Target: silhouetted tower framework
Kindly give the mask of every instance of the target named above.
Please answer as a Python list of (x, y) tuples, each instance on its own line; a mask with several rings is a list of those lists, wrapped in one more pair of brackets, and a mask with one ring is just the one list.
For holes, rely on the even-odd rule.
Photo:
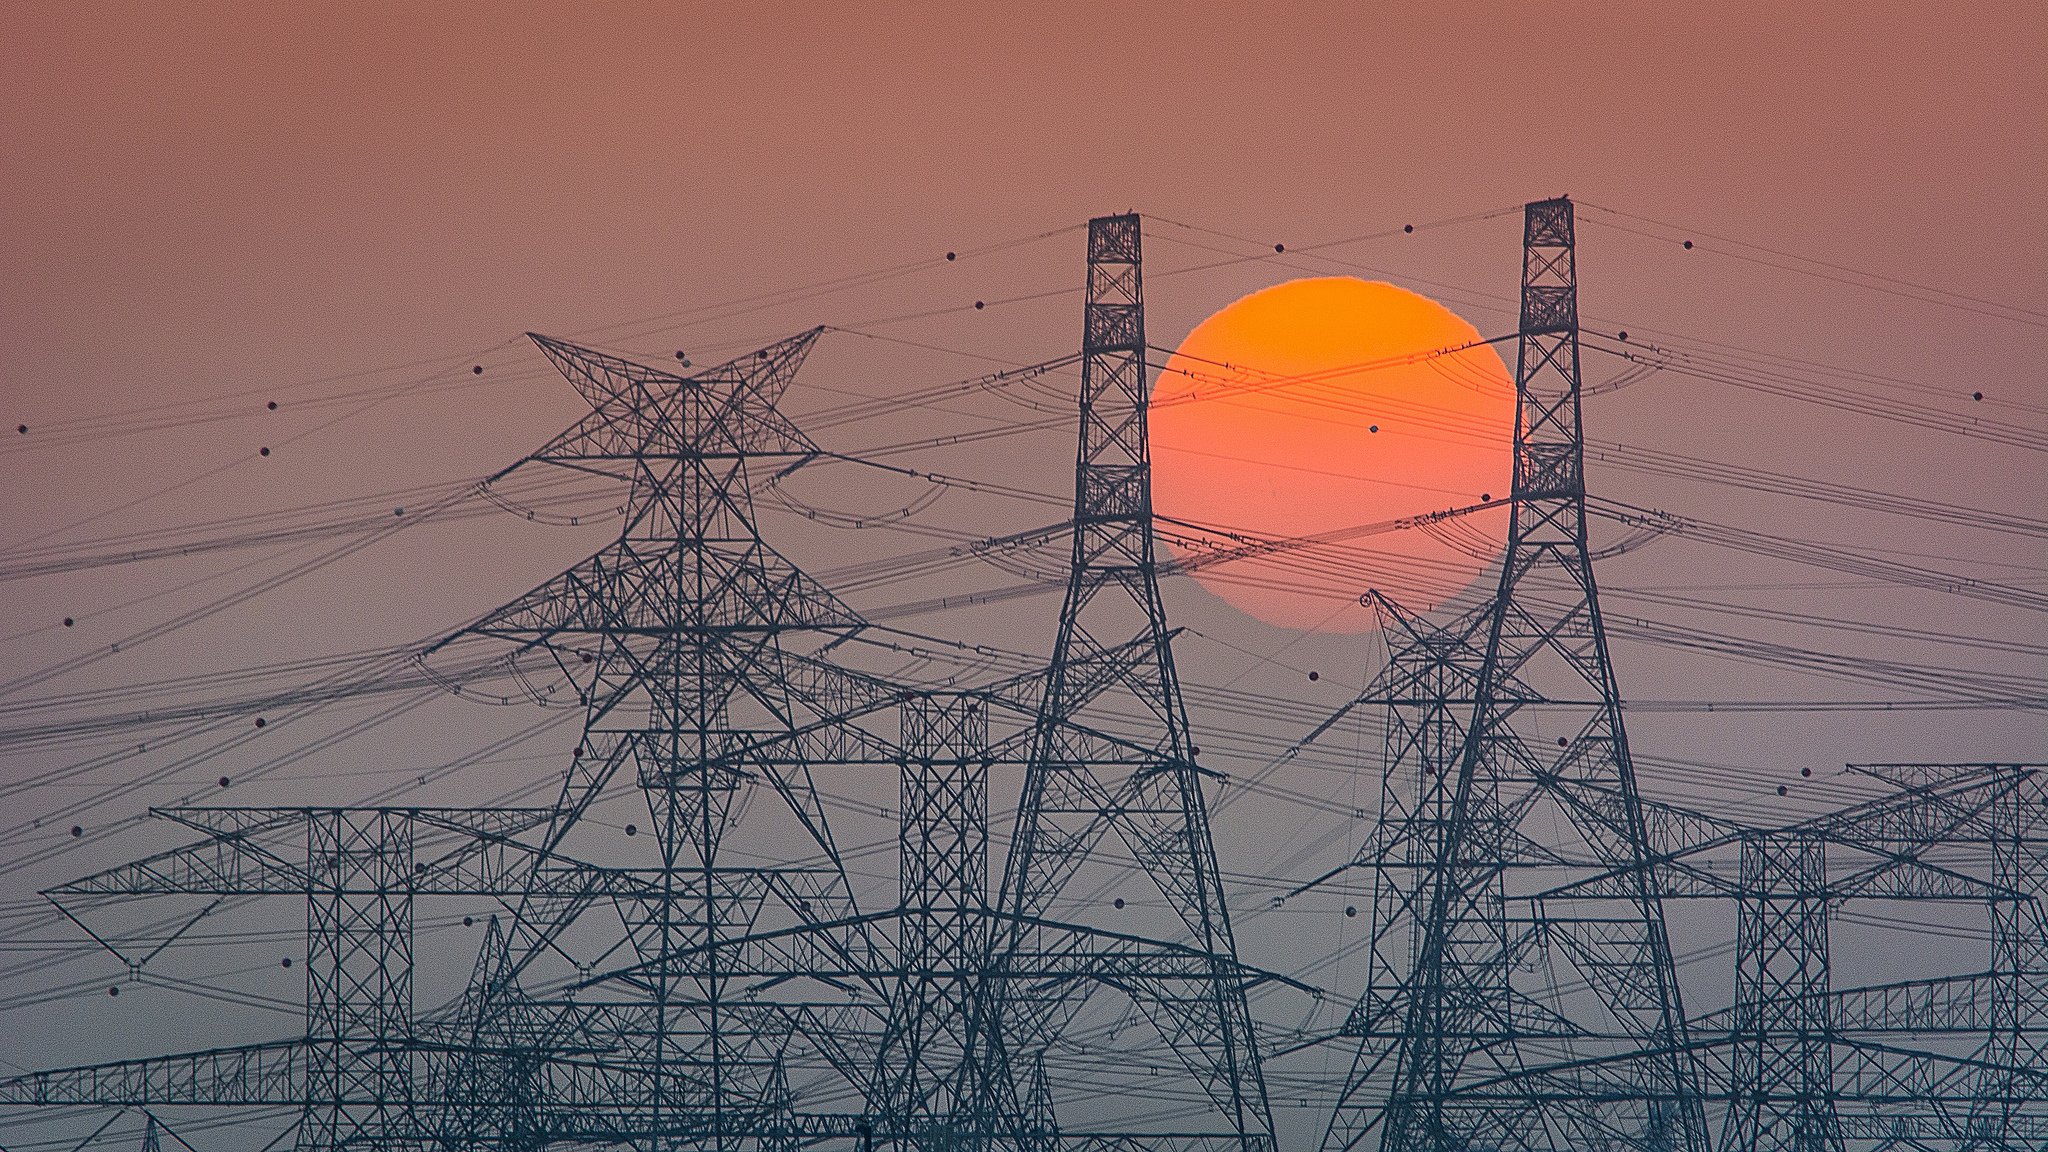
[[(1724, 1104), (1719, 1148), (1727, 1152), (1827, 1152), (1831, 1150), (2034, 1148), (2048, 1146), (2048, 1068), (2013, 1055), (2039, 1049), (2048, 1019), (2017, 990), (2042, 979), (2024, 953), (2040, 950), (2040, 877), (2026, 878), (2023, 853), (2042, 858), (2042, 797), (2028, 765), (1867, 765), (1863, 770), (1895, 789), (1877, 798), (1784, 827), (1758, 828), (1646, 801), (1666, 899), (1707, 899), (1735, 906), (1734, 1002), (1688, 1021), (1689, 1040), (1702, 1059), (1707, 1100)], [(1990, 968), (1846, 989), (1835, 981), (1832, 935), (1846, 905), (1984, 905), (1991, 915)], [(1577, 883), (1580, 894), (1623, 894), (1628, 869), (1617, 868)]]
[(1737, 883), (1737, 956), (1731, 1056), (1732, 1095), (1721, 1145), (1732, 1152), (1783, 1149), (1789, 1152), (1839, 1152), (1843, 1144), (1835, 1109), (1829, 959), (1829, 888), (1825, 837), (1815, 829), (1747, 832), (1742, 836)]
[(1133, 959), (1102, 961), (1093, 979), (1127, 988), (1185, 1065), (1243, 1148), (1271, 1147), (1272, 1122), (1218, 872), (1204, 795), (1175, 668), (1155, 564), (1147, 423), (1148, 393), (1140, 218), (1123, 214), (1093, 219), (1089, 224), (1071, 571), (1033, 739), (999, 905), (1003, 917), (989, 975), (995, 1011), (985, 1016), (995, 1099), (1014, 1094), (1041, 1096), (1043, 1090), (1021, 1093), (1015, 1056), (1042, 1050), (1066, 999), (1085, 993), (1075, 982), (1061, 983), (1048, 992), (1029, 959), (1050, 942), (1044, 921), (1058, 913), (1101, 923), (1101, 896), (1062, 900), (1091, 857), (1116, 849), (1154, 882), (1197, 961), (1170, 968)]
[(300, 1146), (322, 1149), (381, 1143), (413, 1105), (414, 1070), (406, 1044), (412, 1038), (413, 970), (414, 823), (404, 816), (374, 809), (337, 809), (305, 820), (307, 873), (306, 974), (308, 1035), (332, 1040), (311, 1047), (308, 1104)]
[[(1729, 1103), (1722, 1144), (1730, 1152), (1825, 1150), (1910, 1139), (1912, 1147), (2035, 1148), (2048, 1144), (2048, 1067), (2038, 1059), (2048, 1035), (2041, 900), (2048, 820), (2037, 771), (2025, 765), (1883, 765), (1865, 770), (1898, 787), (1891, 795), (1781, 829), (1739, 831), (1740, 863), (1734, 883), (1682, 855), (1672, 858), (1675, 892), (1737, 898), (1739, 928), (1734, 1006), (1695, 1022), (1694, 1041), (1728, 1043)], [(1847, 989), (1833, 984), (1829, 926), (1848, 904), (1934, 902), (1981, 904), (1989, 910), (1991, 946), (1986, 971)]]
[[(629, 485), (617, 540), (443, 643), (489, 642), (538, 703), (577, 707), (585, 724), (557, 803), (547, 808), (182, 808), (160, 813), (203, 837), (46, 891), (79, 924), (140, 897), (207, 901), (186, 929), (229, 899), (291, 899), (304, 904), (305, 1032), (266, 1041), (0, 1078), (0, 1105), (247, 1108), (293, 1114), (306, 1152), (578, 1148), (873, 1152), (1268, 1152), (1274, 1136), (1245, 989), (1268, 977), (1238, 963), (1156, 578), (1146, 436), (1147, 377), (1138, 217), (1117, 215), (1089, 224), (1072, 568), (1049, 669), (978, 688), (900, 682), (838, 661), (864, 641), (862, 618), (761, 538), (750, 492), (820, 452), (775, 406), (818, 333), (814, 330), (685, 377), (536, 336), (592, 412), (525, 460), (613, 477)], [(1496, 598), (1438, 626), (1377, 600), (1395, 653), (1367, 698), (1389, 709), (1380, 821), (1358, 863), (1373, 869), (1367, 987), (1344, 1028), (1360, 1045), (1325, 1137), (1326, 1152), (1370, 1147), (1448, 1152), (1705, 1149), (1711, 1101), (1725, 1152), (2048, 1149), (2048, 790), (2041, 765), (1864, 765), (1892, 794), (1783, 828), (1752, 828), (1637, 795), (1587, 549), (1571, 204), (1557, 199), (1526, 208), (1512, 526)], [(1830, 926), (1846, 901), (1947, 901), (1989, 909), (1989, 966), (1957, 974), (1843, 989), (1831, 973)], [(813, 774), (855, 768), (896, 774), (900, 886), (856, 894)], [(1683, 896), (1734, 904), (1733, 1005), (1688, 1021), (1680, 1010), (1661, 906)], [(414, 1011), (415, 905), (493, 900), (467, 988), (450, 1002)], [(609, 782), (624, 776), (652, 815), (653, 863), (596, 865), (573, 854), (601, 824), (586, 818)], [(1025, 769), (1003, 885), (989, 898), (989, 780), (995, 766)], [(596, 972), (560, 946), (595, 934), (610, 967)], [(1203, 1119), (1167, 1132), (1130, 1101)], [(1105, 989), (1118, 1015), (1085, 1015)]]
[(1387, 665), (1352, 706), (1379, 706), (1386, 716), (1379, 809), (1355, 865), (1370, 867), (1372, 879), (1366, 984), (1342, 1031), (1360, 1042), (1332, 1113), (1329, 1146), (1349, 1149), (1366, 1140), (1382, 1120), (1387, 1066), (1405, 1036), (1406, 1006), (1427, 919), (1428, 881), (1443, 834), (1483, 661), (1486, 615), (1474, 609), (1440, 626), (1416, 616), (1378, 592), (1367, 595), (1390, 645)]
[(2015, 787), (1998, 800), (1990, 823), (1993, 885), (2027, 898), (1993, 903), (1989, 1042), (1986, 1047), (1987, 1066), (1979, 1072), (1980, 1086), (1970, 1125), (1972, 1137), (1987, 1147), (2017, 1146), (2029, 1140), (2037, 1146), (2048, 1145), (2048, 1123), (2022, 1114), (2024, 1101), (2048, 1096), (2048, 1085), (2020, 1077), (2020, 1069), (2048, 1070), (2048, 908), (2042, 904), (2048, 897), (2048, 769), (2023, 774)]
[[(817, 454), (817, 448), (775, 408), (819, 334), (815, 329), (717, 367), (683, 377), (543, 336), (533, 339), (591, 404), (592, 413), (530, 457), (535, 461), (617, 477), (631, 485), (621, 538), (562, 575), (471, 625), (465, 632), (544, 652), (575, 685), (587, 714), (582, 743), (564, 786), (548, 847), (553, 848), (615, 774), (629, 769), (643, 793), (661, 854), (654, 890), (619, 904), (639, 964), (630, 985), (647, 1000), (613, 1024), (638, 1063), (634, 1123), (650, 1132), (690, 1134), (708, 1147), (753, 1146), (788, 1093), (782, 1051), (788, 1029), (755, 1003), (735, 959), (768, 907), (805, 925), (847, 913), (852, 898), (811, 781), (807, 752), (791, 746), (791, 733), (818, 714), (791, 660), (865, 626), (858, 615), (764, 542), (753, 520), (750, 484), (763, 462), (783, 467)], [(761, 783), (773, 788), (830, 865), (811, 869), (732, 865), (720, 856), (740, 796)]]
[[(1471, 721), (1413, 898), (1421, 924), (1381, 1128), (1383, 1148), (1443, 1152), (1476, 1147), (1706, 1149), (1707, 1137), (1644, 819), (1601, 620), (1587, 542), (1573, 208), (1561, 199), (1528, 204), (1525, 213), (1511, 528), (1485, 637)], [(1348, 1149), (1375, 1126), (1353, 1114), (1369, 1097), (1353, 1083), (1331, 1125), (1325, 1144)], [(1619, 869), (1623, 881), (1598, 892), (1571, 891), (1575, 881)]]
[(912, 1131), (923, 1121), (949, 1121), (974, 1102), (957, 1098), (958, 1074), (970, 1048), (970, 1014), (977, 1000), (988, 943), (988, 711), (985, 700), (973, 695), (930, 694), (903, 704), (901, 727), (903, 754), (899, 838), (901, 909), (897, 982), (887, 1031), (879, 1050), (873, 1107), (896, 1131)]

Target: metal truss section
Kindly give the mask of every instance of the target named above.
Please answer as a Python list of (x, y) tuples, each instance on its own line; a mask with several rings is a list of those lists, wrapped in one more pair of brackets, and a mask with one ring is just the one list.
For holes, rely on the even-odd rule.
[[(619, 538), (556, 577), (419, 652), (426, 673), (481, 646), (521, 674), (537, 705), (580, 708), (585, 724), (555, 805), (523, 809), (366, 808), (180, 809), (161, 813), (201, 839), (57, 888), (48, 895), (83, 925), (130, 900), (153, 897), (298, 899), (306, 907), (307, 1033), (267, 1044), (34, 1074), (0, 1082), (0, 1103), (298, 1105), (300, 1149), (627, 1147), (779, 1151), (818, 1146), (1180, 1152), (1271, 1146), (1244, 990), (1277, 977), (1244, 969), (1234, 955), (1152, 569), (1143, 415), (1145, 370), (1136, 219), (1119, 217), (1092, 232), (1076, 587), (1058, 693), (1035, 674), (970, 689), (899, 682), (840, 662), (867, 627), (859, 615), (762, 539), (751, 506), (757, 485), (819, 454), (775, 406), (819, 334), (815, 330), (683, 376), (546, 337), (534, 341), (589, 402), (592, 412), (521, 462), (612, 477), (626, 487)], [(1054, 763), (1113, 766), (1088, 844), (1112, 830), (1175, 902), (1174, 930), (1160, 935), (1050, 917), (1057, 881), (1005, 912), (989, 895), (989, 770)], [(1058, 1043), (1078, 1004), (1114, 988), (1157, 1035), (1142, 1071), (1175, 1064), (1223, 1119), (1197, 1131), (1057, 1114), (1078, 1087), (1031, 1045), (1012, 1062), (991, 1019)], [(855, 884), (828, 816), (825, 776), (862, 771), (896, 777), (900, 883), (892, 904)], [(415, 1006), (414, 915), (421, 899), (494, 901), (465, 991), (431, 1011)], [(634, 788), (648, 812), (653, 862), (610, 867), (590, 815), (618, 785)], [(1137, 617), (1097, 642), (1087, 630), (1109, 614), (1080, 611), (1098, 590)], [(577, 940), (612, 964), (571, 963)], [(992, 988), (1015, 994), (994, 1016)]]
[[(2038, 908), (2042, 876), (2030, 874), (2044, 851), (2043, 799), (2034, 768), (2020, 765), (1948, 765), (1881, 773), (1896, 792), (1781, 829), (1745, 829), (1704, 838), (1665, 857), (1666, 895), (1733, 900), (1738, 918), (1734, 1006), (1690, 1021), (1690, 1034), (1707, 1074), (1707, 1099), (1727, 1102), (1721, 1146), (1731, 1150), (1884, 1146), (1886, 1125), (1926, 1148), (2022, 1147), (2048, 1114), (2037, 1105), (2045, 1089), (2032, 1054), (2048, 1039), (2048, 1016), (2026, 990), (2040, 982), (2042, 929)], [(1988, 911), (1992, 941), (1987, 970), (1859, 988), (1834, 988), (1829, 926), (1848, 904), (1979, 904)], [(1737, 852), (1733, 877), (1712, 858)]]
[(897, 977), (889, 1021), (878, 1055), (877, 1093), (870, 1109), (898, 1132), (919, 1129), (947, 1135), (918, 1143), (947, 1143), (956, 1117), (973, 1102), (954, 1097), (971, 1042), (970, 1025), (988, 945), (988, 708), (977, 695), (932, 695), (914, 698), (903, 707), (899, 850), (902, 899)]
[[(1420, 864), (1376, 862), (1376, 903), (1414, 924), (1408, 969), (1368, 995), (1355, 1022), (1402, 1017), (1390, 1056), (1366, 1037), (1324, 1142), (1326, 1152), (1348, 1151), (1375, 1134), (1384, 1148), (1406, 1150), (1620, 1148), (1705, 1150), (1709, 1138), (1664, 921), (1649, 820), (1637, 791), (1587, 545), (1573, 212), (1568, 199), (1528, 204), (1525, 217), (1511, 527), (1496, 597), (1469, 632), (1480, 661), (1444, 658), (1439, 678), (1470, 670), (1470, 720), (1439, 719), (1438, 732), (1462, 739), (1445, 779), (1424, 773), (1421, 793), (1406, 779), (1387, 788), (1406, 854)], [(1376, 1106), (1363, 1086), (1384, 1060), (1392, 1063), (1384, 1103)], [(1608, 891), (1576, 893), (1569, 886), (1591, 876), (1612, 876)]]
[[(1123, 214), (1089, 222), (1069, 577), (1048, 666), (994, 682), (903, 673), (894, 642), (762, 535), (753, 494), (825, 453), (779, 407), (822, 328), (682, 374), (540, 335), (532, 340), (591, 410), (511, 468), (558, 467), (621, 486), (619, 535), (560, 574), (420, 649), (412, 675), (455, 691), (477, 667), (511, 672), (536, 707), (576, 709), (583, 725), (552, 805), (184, 808), (155, 813), (193, 839), (45, 891), (53, 907), (113, 953), (137, 901), (204, 906), (163, 947), (215, 911), (289, 903), (303, 915), (305, 1030), (279, 1039), (0, 1077), (0, 1106), (145, 1109), (145, 1152), (160, 1150), (157, 1107), (293, 1111), (304, 1152), (536, 1152), (584, 1148), (668, 1152), (1278, 1152), (1252, 998), (1325, 991), (1239, 961), (1160, 588), (1157, 544), (1151, 500), (1141, 219)], [(1355, 706), (1386, 715), (1378, 817), (1348, 869), (1370, 875), (1364, 985), (1335, 1036), (1351, 1060), (1331, 1070), (1323, 1152), (1979, 1152), (2048, 1149), (2048, 775), (2019, 763), (1864, 766), (1876, 798), (1781, 827), (1755, 827), (1639, 795), (1588, 546), (1573, 204), (1559, 198), (1524, 209), (1512, 517), (1495, 596), (1457, 617), (1429, 621), (1374, 593), (1391, 658)], [(1864, 907), (1982, 917), (1990, 947), (1958, 972), (1844, 988), (1832, 953)], [(1717, 901), (1735, 923), (1729, 1007), (1688, 1017), (1681, 1003), (1664, 908), (1682, 901)], [(477, 951), (423, 964), (415, 922), (458, 906)], [(1199, 561), (1265, 554), (1289, 542), (1242, 541)], [(1022, 776), (1014, 825), (991, 788)], [(1058, 527), (1000, 539), (1046, 546)], [(989, 855), (1009, 835), (999, 883)]]
[[(1142, 231), (1139, 216), (1098, 217), (1089, 224), (1071, 569), (998, 905), (1006, 919), (994, 939), (976, 1040), (978, 1108), (987, 1113), (1017, 1115), (1034, 1110), (1036, 1061), (1098, 984), (1120, 986), (1183, 1064), (1215, 1121), (1245, 1148), (1270, 1148), (1274, 1133), (1248, 1007), (1233, 971), (1235, 950), (1157, 579), (1146, 418), (1149, 397), (1142, 280)], [(1150, 880), (1167, 908), (1155, 931), (1185, 939), (1207, 967), (1173, 982), (1104, 968), (1092, 983), (1047, 981), (1024, 958), (1044, 947), (1039, 920), (1105, 926), (1104, 873), (1088, 868), (1112, 855)]]
[(1448, 813), (1449, 791), (1464, 744), (1483, 654), (1485, 613), (1471, 611), (1439, 628), (1376, 592), (1367, 596), (1391, 642), (1388, 664), (1354, 705), (1377, 705), (1387, 718), (1380, 786), (1381, 808), (1356, 863), (1371, 870), (1372, 895), (1366, 987), (1345, 1023), (1344, 1033), (1358, 1038), (1358, 1046), (1336, 1101), (1329, 1141), (1338, 1147), (1355, 1147), (1375, 1129), (1385, 1103), (1387, 1064), (1404, 1032), (1406, 999), (1427, 918), (1426, 895)]
[(1777, 1148), (1826, 1152), (1842, 1148), (1835, 1111), (1828, 1007), (1829, 981), (1825, 841), (1812, 832), (1759, 833), (1743, 838), (1739, 879), (1733, 1083), (1736, 1097), (1727, 1115), (1722, 1147), (1733, 1149)]

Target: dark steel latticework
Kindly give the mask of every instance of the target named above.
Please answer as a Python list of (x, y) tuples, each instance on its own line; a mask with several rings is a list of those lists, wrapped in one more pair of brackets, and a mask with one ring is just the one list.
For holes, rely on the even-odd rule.
[[(999, 906), (1005, 919), (993, 947), (981, 1041), (993, 1093), (1012, 1092), (1016, 1054), (1042, 1049), (1096, 982), (1122, 986), (1180, 1059), (1226, 1125), (1222, 1132), (1246, 1149), (1272, 1146), (1272, 1120), (1218, 873), (1202, 786), (1175, 668), (1155, 562), (1146, 413), (1149, 401), (1139, 216), (1122, 214), (1090, 221), (1071, 570), (1055, 646), (1032, 734), (1029, 760)], [(1182, 935), (1187, 945), (1175, 964), (1162, 965), (1143, 951), (1105, 961), (1083, 981), (1048, 980), (1033, 958), (1046, 950), (1052, 919), (1128, 936), (1134, 916), (1117, 924), (1104, 914), (1127, 903), (1090, 888), (1090, 859), (1112, 848), (1149, 878), (1166, 905), (1158, 933)]]
[[(1601, 620), (1587, 543), (1573, 206), (1557, 199), (1528, 205), (1525, 217), (1512, 521), (1497, 594), (1485, 619), (1471, 715), (1454, 765), (1424, 765), (1422, 800), (1403, 828), (1421, 844), (1382, 858), (1380, 872), (1417, 926), (1412, 965), (1404, 979), (1380, 1140), (1388, 1149), (1706, 1148), (1706, 1132), (1649, 844)], [(1328, 1145), (1349, 1149), (1372, 1128), (1364, 1079), (1377, 1070), (1379, 1053), (1366, 1043), (1329, 1130)], [(1597, 894), (1571, 890), (1582, 877), (1617, 869), (1625, 881)], [(1369, 1000), (1364, 1013), (1371, 1027), (1388, 1027), (1393, 1019)], [(1455, 773), (1436, 785), (1430, 768)]]
[[(1513, 522), (1496, 599), (1437, 625), (1375, 598), (1391, 647), (1389, 664), (1358, 703), (1380, 706), (1387, 718), (1380, 819), (1357, 862), (1374, 877), (1367, 986), (1343, 1029), (1358, 1046), (1324, 1139), (1326, 1152), (1363, 1148), (1450, 1150), (1709, 1147), (1729, 1150), (2048, 1149), (2048, 930), (2040, 899), (2048, 887), (2048, 796), (2033, 767), (1988, 765), (1870, 769), (1888, 795), (1788, 827), (1749, 827), (1638, 795), (1604, 639), (1586, 537), (1571, 205), (1560, 199), (1526, 207)], [(1986, 971), (1845, 989), (1833, 977), (1831, 926), (1846, 904), (1872, 901), (1979, 905), (1988, 911), (1991, 945)], [(1688, 1020), (1680, 1011), (1663, 906), (1692, 898), (1732, 905), (1735, 925), (1733, 1006)]]
[[(1045, 671), (964, 684), (873, 672), (861, 658), (894, 650), (860, 614), (763, 538), (752, 495), (822, 453), (777, 405), (820, 333), (816, 329), (685, 376), (545, 337), (533, 339), (590, 404), (590, 414), (520, 462), (607, 476), (626, 486), (619, 537), (553, 579), (419, 651), (423, 674), (466, 661), (514, 674), (537, 706), (573, 708), (584, 723), (553, 805), (176, 808), (159, 814), (199, 838), (44, 893), (84, 930), (130, 900), (169, 897), (204, 903), (188, 923), (248, 900), (294, 901), (304, 914), (305, 1032), (273, 1040), (0, 1079), (0, 1105), (144, 1108), (146, 1150), (159, 1149), (157, 1107), (266, 1108), (292, 1113), (301, 1150), (615, 1149), (739, 1152), (1267, 1152), (1278, 1144), (1248, 992), (1278, 978), (1239, 961), (1157, 578), (1146, 424), (1148, 395), (1140, 219), (1122, 214), (1089, 223), (1070, 579)], [(1457, 617), (1430, 622), (1374, 593), (1391, 659), (1362, 699), (1387, 715), (1379, 817), (1355, 863), (1372, 875), (1365, 986), (1334, 1040), (1356, 1049), (1349, 1071), (1328, 1081), (1324, 1152), (2048, 1150), (2048, 771), (2017, 764), (1864, 766), (1874, 799), (1785, 826), (1754, 827), (1638, 794), (1588, 551), (1572, 204), (1552, 199), (1525, 208), (1512, 523), (1495, 598)], [(1844, 988), (1831, 955), (1846, 908), (1904, 902), (1983, 916), (1990, 942), (1981, 970)], [(1664, 910), (1709, 900), (1733, 918), (1729, 1007), (1688, 1017), (1681, 1007)], [(416, 917), (442, 901), (487, 902), (466, 984), (449, 997), (417, 977)], [(896, 883), (853, 865), (827, 810), (866, 780), (863, 802), (894, 818)], [(1014, 824), (990, 789), (1022, 774)], [(990, 852), (1008, 833), (1008, 862), (992, 886)]]
[[(357, 808), (172, 810), (204, 840), (55, 889), (50, 898), (78, 917), (136, 897), (298, 897), (306, 906), (307, 1031), (300, 1038), (35, 1074), (0, 1085), (0, 1102), (46, 1104), (295, 1105), (300, 1149), (623, 1147), (788, 1150), (803, 1147), (1189, 1149), (1272, 1145), (1244, 988), (1259, 979), (1235, 959), (1154, 576), (1144, 441), (1145, 371), (1137, 219), (1117, 216), (1092, 226), (1074, 580), (1052, 673), (967, 689), (901, 682), (856, 668), (865, 621), (766, 542), (754, 523), (752, 492), (819, 452), (776, 406), (819, 333), (815, 330), (685, 376), (541, 336), (533, 339), (591, 405), (590, 414), (522, 461), (608, 476), (628, 486), (619, 538), (557, 577), (421, 651), (423, 666), (481, 646), (518, 671), (538, 704), (580, 708), (585, 724), (555, 805), (528, 809)], [(1074, 1048), (1075, 1016), (1107, 989), (1152, 1021), (1160, 1038), (1122, 1066), (1150, 1082), (1171, 1065), (1211, 1099), (1212, 1121), (1164, 1127), (1088, 1107), (1103, 1085), (1048, 1068), (1048, 1047)], [(866, 771), (895, 776), (900, 884), (884, 895), (856, 884), (827, 816), (819, 776)], [(1059, 895), (1112, 829), (1179, 912), (1171, 931), (1057, 920)], [(490, 897), (511, 915), (489, 918), (467, 990), (438, 1010), (414, 1011), (414, 915), (419, 901)], [(988, 772), (1002, 763), (1026, 769), (1028, 803), (1002, 901), (988, 899)], [(621, 780), (637, 785), (654, 836), (650, 865), (610, 866), (588, 818)]]

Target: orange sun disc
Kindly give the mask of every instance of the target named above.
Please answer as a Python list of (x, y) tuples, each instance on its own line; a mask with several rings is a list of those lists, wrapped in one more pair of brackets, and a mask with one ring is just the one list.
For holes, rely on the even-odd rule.
[(1373, 587), (1414, 609), (1434, 608), (1466, 591), (1497, 557), (1506, 525), (1505, 510), (1494, 509), (1421, 526), (1388, 528), (1390, 522), (1505, 497), (1512, 478), (1514, 389), (1503, 360), (1469, 323), (1435, 301), (1390, 283), (1333, 277), (1292, 280), (1242, 297), (1200, 323), (1169, 359), (1155, 385), (1149, 420), (1155, 511), (1165, 518), (1269, 538), (1325, 538), (1263, 556), (1196, 568), (1196, 580), (1235, 607), (1265, 622), (1300, 629), (1370, 631), (1376, 618), (1357, 607), (1358, 596)]

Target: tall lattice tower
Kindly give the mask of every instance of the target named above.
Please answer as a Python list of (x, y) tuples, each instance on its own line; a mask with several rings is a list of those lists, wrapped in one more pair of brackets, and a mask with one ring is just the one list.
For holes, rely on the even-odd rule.
[[(818, 451), (775, 407), (819, 333), (815, 329), (713, 369), (682, 377), (541, 336), (535, 341), (592, 405), (592, 413), (532, 456), (539, 462), (616, 476), (631, 484), (620, 539), (538, 589), (475, 622), (464, 633), (539, 651), (573, 683), (588, 717), (546, 847), (552, 850), (614, 775), (629, 771), (643, 793), (659, 852), (650, 887), (619, 904), (637, 965), (627, 982), (642, 999), (587, 1030), (633, 1055), (627, 1126), (716, 1147), (757, 1147), (786, 1111), (790, 1025), (751, 993), (745, 940), (768, 928), (805, 935), (817, 922), (848, 916), (853, 898), (810, 774), (817, 756), (792, 735), (847, 703), (823, 690), (804, 656), (865, 626), (857, 615), (763, 540), (751, 514), (752, 468), (770, 460), (786, 466)], [(750, 789), (770, 790), (784, 802), (780, 850), (815, 852), (823, 867), (766, 867), (731, 860), (721, 851)], [(550, 919), (528, 901), (519, 918), (529, 949), (547, 936)]]
[(1342, 1030), (1360, 1042), (1335, 1106), (1326, 1146), (1350, 1150), (1368, 1139), (1383, 1119), (1385, 1070), (1405, 1036), (1407, 998), (1427, 923), (1428, 884), (1449, 811), (1483, 657), (1486, 613), (1475, 608), (1440, 626), (1408, 612), (1376, 591), (1367, 596), (1389, 641), (1389, 662), (1354, 705), (1378, 706), (1386, 716), (1379, 811), (1354, 866), (1369, 867), (1373, 880), (1369, 925), (1366, 985)]
[(1354, 1148), (1376, 1130), (1387, 1149), (1572, 1148), (1706, 1149), (1706, 1121), (1690, 1056), (1656, 875), (1602, 624), (1587, 541), (1578, 317), (1572, 204), (1562, 199), (1530, 203), (1525, 213), (1511, 527), (1496, 596), (1485, 621), (1469, 722), (1454, 769), (1436, 797), (1426, 785), (1414, 810), (1428, 847), (1407, 870), (1407, 907), (1416, 920), (1414, 960), (1402, 986), (1383, 1116), (1360, 1117), (1371, 1096), (1356, 1082), (1378, 1064), (1363, 1058), (1330, 1125), (1326, 1147)]
[[(1014, 835), (1000, 893), (981, 1034), (990, 1102), (1030, 1097), (1025, 1070), (1096, 987), (1120, 987), (1181, 1060), (1226, 1136), (1239, 1148), (1270, 1148), (1272, 1123), (1208, 821), (1157, 580), (1147, 437), (1148, 382), (1139, 216), (1121, 214), (1090, 221), (1071, 570), (1051, 664), (1037, 716)], [(1078, 940), (1095, 958), (1063, 979), (1045, 963)], [(1115, 895), (1135, 867), (1159, 894), (1146, 908)], [(1029, 1099), (1003, 1108), (1028, 1116)]]

